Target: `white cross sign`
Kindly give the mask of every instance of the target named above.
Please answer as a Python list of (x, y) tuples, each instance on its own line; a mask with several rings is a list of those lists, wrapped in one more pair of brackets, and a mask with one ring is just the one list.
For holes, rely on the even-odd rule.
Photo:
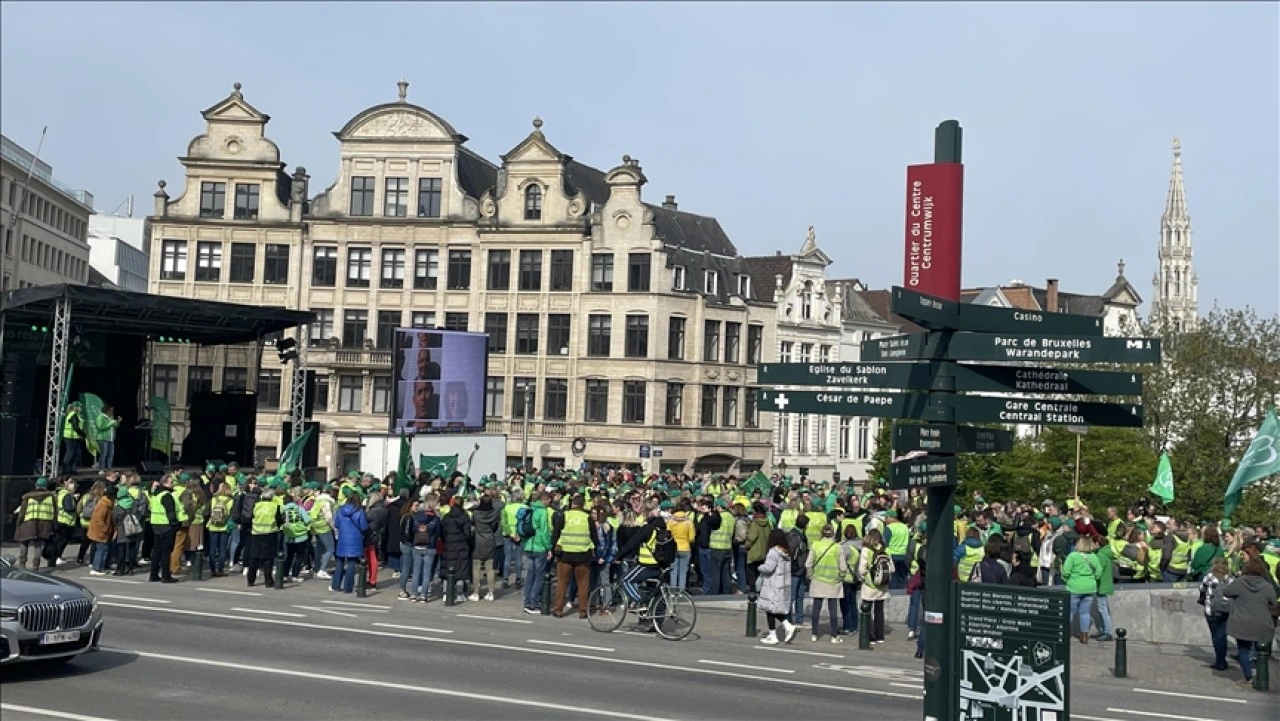
[(790, 404), (790, 401), (785, 394), (777, 394), (773, 400), (775, 407), (781, 410), (786, 408), (786, 406)]

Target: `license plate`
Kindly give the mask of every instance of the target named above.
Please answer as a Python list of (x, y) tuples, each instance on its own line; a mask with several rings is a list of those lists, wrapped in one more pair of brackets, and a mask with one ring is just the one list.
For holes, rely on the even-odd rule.
[(45, 645), (66, 643), (78, 641), (80, 637), (80, 631), (69, 631), (71, 632), (49, 633), (42, 634), (39, 640), (39, 645)]

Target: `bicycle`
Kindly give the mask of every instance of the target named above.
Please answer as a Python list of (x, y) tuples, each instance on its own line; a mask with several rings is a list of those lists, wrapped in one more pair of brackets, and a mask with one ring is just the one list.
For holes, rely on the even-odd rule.
[[(651, 623), (656, 633), (664, 639), (676, 641), (684, 639), (692, 632), (696, 622), (696, 607), (691, 596), (684, 590), (671, 587), (660, 578), (643, 581), (641, 595), (648, 598), (647, 602), (633, 602), (626, 594), (620, 582), (599, 586), (591, 593), (588, 603), (588, 621), (594, 631), (607, 633), (616, 630), (624, 623), (627, 613), (635, 611), (642, 623)], [(671, 570), (664, 569), (663, 578)]]

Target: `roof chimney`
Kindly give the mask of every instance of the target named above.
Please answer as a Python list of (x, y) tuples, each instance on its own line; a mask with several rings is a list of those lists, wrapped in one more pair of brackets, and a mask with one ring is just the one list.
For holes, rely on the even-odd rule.
[(1047, 279), (1046, 296), (1047, 311), (1053, 313), (1060, 312), (1059, 307), (1059, 280), (1055, 278)]
[(777, 257), (781, 257), (782, 255), (781, 250), (776, 250), (775, 252), (775, 256)]
[(665, 209), (674, 211), (678, 209), (675, 195), (666, 195), (664, 202), (662, 203), (662, 207)]

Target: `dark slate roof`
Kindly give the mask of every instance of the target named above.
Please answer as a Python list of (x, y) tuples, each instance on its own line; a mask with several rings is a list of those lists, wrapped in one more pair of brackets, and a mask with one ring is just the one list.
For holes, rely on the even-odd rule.
[(744, 259), (755, 295), (762, 300), (771, 300), (776, 286), (776, 275), (783, 275), (783, 288), (788, 286), (792, 277), (793, 265), (792, 260), (789, 256), (775, 255), (771, 256), (748, 257)]
[(459, 182), (464, 192), (471, 198), (478, 199), (487, 191), (495, 188), (498, 169), (492, 163), (465, 147), (459, 147), (457, 157), (457, 173)]
[[(1059, 291), (1058, 296), (1058, 312), (1081, 315), (1094, 316), (1104, 316), (1106, 301), (1101, 296), (1066, 293)], [(1039, 288), (1031, 288), (1031, 292), (1041, 308), (1048, 308), (1047, 291)]]
[(858, 293), (875, 315), (886, 320), (889, 324), (899, 326), (899, 332), (904, 334), (924, 332), (923, 328), (905, 319), (890, 312), (890, 303), (891, 299), (889, 290), (868, 290)]
[(893, 324), (890, 320), (875, 311), (855, 288), (856, 279), (830, 281), (834, 284), (839, 285), (843, 288), (843, 320), (873, 324)]
[(697, 215), (683, 211), (673, 210), (657, 205), (645, 204), (654, 214), (655, 234), (669, 246), (676, 246), (689, 251), (698, 252), (707, 251), (713, 254), (735, 258), (739, 257), (736, 248), (715, 218)]
[(566, 195), (573, 197), (580, 191), (594, 204), (598, 206), (604, 205), (610, 196), (610, 189), (605, 180), (605, 173), (595, 168), (583, 164), (571, 158), (567, 158), (564, 175)]

